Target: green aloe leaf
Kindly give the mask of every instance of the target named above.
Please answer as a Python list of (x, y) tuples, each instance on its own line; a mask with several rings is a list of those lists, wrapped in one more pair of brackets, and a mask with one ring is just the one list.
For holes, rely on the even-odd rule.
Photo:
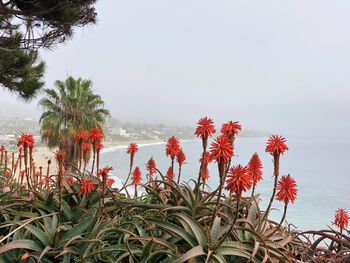
[(219, 263), (227, 263), (226, 259), (221, 255), (213, 254), (212, 257), (214, 259)]
[(200, 256), (205, 255), (205, 253), (202, 248), (201, 246), (197, 246), (191, 249), (182, 256), (173, 262), (174, 263), (182, 263), (190, 260)]
[(212, 229), (211, 230), (210, 236), (212, 241), (218, 241), (221, 227), (221, 217), (219, 217), (217, 216), (214, 220)]
[(67, 203), (65, 200), (62, 200), (62, 206), (65, 217), (69, 220), (73, 220), (72, 219), (74, 216), (71, 209), (70, 205), (68, 204)]
[(41, 260), (47, 252), (51, 250), (52, 248), (50, 246), (46, 246), (42, 251), (38, 259), (38, 262), (41, 262)]
[[(144, 246), (143, 251), (141, 255), (141, 259), (143, 259), (147, 258), (150, 254), (152, 250), (154, 243), (152, 240), (150, 241)], [(142, 261), (142, 263), (146, 263), (146, 261)]]
[(0, 247), (0, 254), (1, 254), (14, 249), (25, 249), (32, 250), (38, 252), (42, 251), (43, 248), (36, 242), (32, 240), (22, 239), (24, 240), (16, 240), (6, 244)]
[(148, 241), (147, 244), (150, 240), (151, 242), (159, 244), (169, 249), (170, 251), (175, 252), (176, 248), (175, 248), (174, 244), (173, 244), (162, 239), (151, 236), (145, 237), (136, 236), (138, 237), (130, 237), (129, 240), (136, 240), (143, 241), (141, 240)]
[[(172, 254), (168, 251), (164, 250), (165, 251), (156, 251), (152, 253), (149, 257), (146, 262), (157, 262), (168, 263), (172, 263), (175, 259), (176, 258), (174, 254)], [(164, 257), (165, 256), (167, 257), (165, 260)], [(163, 260), (160, 259), (162, 259), (163, 257)]]
[(26, 229), (30, 232), (36, 237), (40, 240), (43, 246), (48, 246), (49, 244), (49, 238), (48, 234), (44, 232), (44, 231), (33, 225), (29, 224), (24, 227)]
[(206, 236), (204, 231), (200, 225), (192, 218), (186, 214), (185, 214), (182, 213), (174, 215), (178, 218), (183, 220), (190, 228), (197, 240), (198, 244), (202, 246), (202, 248), (205, 248), (207, 244), (207, 236)]
[(185, 231), (185, 230), (178, 226), (167, 222), (162, 220), (151, 218), (147, 218), (146, 221), (147, 221), (156, 225), (157, 225), (165, 230), (169, 231), (184, 239), (187, 243), (194, 247), (195, 246), (199, 245), (198, 244), (197, 240), (191, 235)]
[(7, 214), (11, 215), (20, 216), (21, 218), (25, 218), (30, 219), (36, 217), (38, 217), (38, 213), (27, 212), (23, 211), (14, 211), (10, 210), (12, 211), (7, 210), (6, 213)]
[(247, 245), (240, 242), (230, 241), (228, 241), (223, 243), (219, 249), (218, 248), (217, 254), (224, 256), (234, 256), (247, 259), (251, 260), (249, 262), (255, 263), (259, 263), (259, 261), (253, 257), (253, 248), (247, 244)]
[(223, 248), (219, 248), (217, 252), (217, 254), (219, 254), (223, 256), (236, 256), (242, 258), (249, 259), (252, 261), (250, 262), (258, 263), (258, 261), (251, 257), (251, 254), (247, 252), (237, 249), (227, 248), (229, 247), (225, 247)]
[(248, 211), (247, 219), (252, 223), (254, 222), (258, 214), (260, 213), (258, 205), (259, 201), (258, 197), (256, 195), (255, 197), (252, 201), (252, 204), (249, 210)]
[(84, 233), (88, 228), (94, 224), (95, 220), (95, 214), (93, 215), (87, 215), (87, 218), (78, 224), (63, 235), (63, 239), (67, 239), (77, 235), (80, 235)]
[(34, 202), (33, 200), (32, 206), (38, 208), (36, 209), (41, 209), (47, 212), (52, 213), (55, 209), (54, 210), (53, 205), (50, 205), (46, 202), (41, 201), (39, 200), (35, 200)]

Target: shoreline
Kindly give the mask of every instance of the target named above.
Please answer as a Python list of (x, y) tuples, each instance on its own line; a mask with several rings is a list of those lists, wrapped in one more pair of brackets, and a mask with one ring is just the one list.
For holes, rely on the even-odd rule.
[(167, 141), (165, 140), (160, 139), (156, 140), (155, 139), (153, 140), (136, 140), (118, 141), (108, 141), (103, 143), (104, 145), (104, 149), (108, 149), (112, 147), (126, 147), (131, 143), (135, 143), (139, 145), (149, 144), (160, 143), (164, 143)]
[[(114, 141), (108, 141), (104, 142), (104, 148), (101, 152), (101, 154), (109, 153), (119, 149), (127, 148), (130, 143), (137, 143), (140, 148), (149, 146), (156, 145), (166, 144), (166, 139), (156, 139), (152, 140), (136, 140)], [(49, 147), (41, 145), (36, 147), (33, 153), (34, 161), (37, 167), (41, 166), (46, 167), (47, 163), (50, 158), (54, 167), (55, 164), (55, 157), (54, 152), (58, 149), (56, 148), (50, 149)], [(191, 138), (189, 139), (181, 139), (180, 142), (183, 143), (200, 142), (200, 140), (195, 138)], [(253, 138), (251, 137), (240, 137), (240, 139)]]
[[(139, 140), (117, 141), (110, 141), (104, 142), (104, 146), (105, 146), (101, 153), (102, 154), (112, 152), (118, 149), (122, 149), (124, 148), (126, 149), (130, 143), (134, 143), (138, 144), (139, 147), (152, 146), (152, 145), (165, 144), (166, 140), (159, 139), (157, 140)], [(52, 166), (55, 166), (56, 162), (54, 153), (57, 149), (56, 148), (50, 149), (49, 147), (45, 146), (38, 146), (34, 148), (33, 157), (35, 163), (37, 167), (41, 166), (43, 167), (47, 167), (47, 164), (48, 160), (52, 160)], [(185, 140), (180, 140), (180, 142), (193, 142), (198, 141), (195, 139), (183, 139)]]
[[(118, 149), (122, 149), (124, 148), (126, 149), (130, 143), (136, 143), (138, 146), (140, 148), (149, 146), (166, 144), (166, 140), (160, 139), (156, 140), (138, 140), (119, 142), (107, 142), (104, 144), (105, 146), (101, 153), (106, 153), (111, 152)], [(195, 142), (200, 141), (197, 139), (184, 139), (179, 141), (181, 142), (179, 143)]]

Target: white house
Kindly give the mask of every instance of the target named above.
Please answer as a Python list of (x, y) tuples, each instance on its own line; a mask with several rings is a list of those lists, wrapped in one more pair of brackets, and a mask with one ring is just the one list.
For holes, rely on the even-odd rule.
[(124, 137), (130, 137), (130, 136), (125, 129), (119, 128), (111, 128), (110, 127), (109, 132), (112, 135), (116, 135)]

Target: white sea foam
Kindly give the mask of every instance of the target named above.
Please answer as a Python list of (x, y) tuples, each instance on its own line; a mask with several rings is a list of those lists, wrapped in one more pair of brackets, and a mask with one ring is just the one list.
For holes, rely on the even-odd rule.
[[(122, 180), (119, 177), (112, 175), (108, 178), (114, 179), (115, 181), (112, 186), (112, 188), (117, 189), (121, 189), (123, 185), (123, 184)], [(132, 186), (128, 186), (127, 189), (128, 194), (131, 196), (135, 195), (134, 194), (135, 188)], [(125, 190), (122, 190), (121, 193), (127, 194)]]
[[(107, 147), (103, 149), (101, 153), (104, 154), (102, 153), (107, 153), (114, 152), (120, 149), (127, 149), (127, 148), (129, 144), (125, 145), (122, 145)], [(144, 147), (158, 145), (165, 144), (165, 142), (155, 142), (151, 143), (146, 143), (138, 144), (139, 149), (140, 147)]]
[[(128, 149), (126, 148), (130, 145), (128, 144), (124, 144), (126, 145), (121, 145), (108, 147), (104, 148), (101, 153), (107, 153), (114, 152), (120, 149)], [(158, 145), (162, 145), (166, 144), (166, 141), (161, 141), (159, 142), (142, 143), (138, 144), (138, 146), (139, 148), (146, 147), (154, 146)], [(185, 143), (196, 142), (199, 140), (190, 139), (186, 139), (188, 140), (181, 140), (180, 143)]]

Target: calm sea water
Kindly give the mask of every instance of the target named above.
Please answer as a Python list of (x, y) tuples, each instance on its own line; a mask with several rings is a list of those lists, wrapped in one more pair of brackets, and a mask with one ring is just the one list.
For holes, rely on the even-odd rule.
[[(297, 201), (288, 207), (287, 221), (294, 224), (299, 229), (318, 229), (325, 228), (330, 225), (336, 208), (344, 207), (350, 212), (350, 141), (324, 141), (318, 140), (288, 139), (289, 150), (281, 157), (280, 170), (281, 175), (290, 173), (295, 179), (299, 188)], [(247, 164), (252, 154), (257, 151), (263, 163), (264, 180), (258, 185), (257, 192), (261, 193), (262, 203), (262, 208), (265, 208), (271, 194), (273, 185), (273, 168), (272, 157), (264, 151), (267, 138), (237, 138), (235, 145), (235, 156), (232, 164)], [(145, 164), (152, 155), (158, 166), (165, 173), (170, 164), (170, 159), (165, 156), (165, 144), (161, 143), (140, 145), (135, 157), (135, 165), (139, 166), (145, 175), (146, 169)], [(102, 154), (102, 165), (109, 165), (113, 167), (112, 176), (125, 180), (128, 173), (129, 157), (126, 151), (126, 146), (107, 148)], [(187, 157), (187, 163), (183, 166), (182, 179), (186, 181), (197, 178), (199, 166), (199, 158), (202, 150), (200, 140), (196, 141), (182, 141), (181, 145)], [(208, 181), (209, 185), (213, 187), (217, 186), (219, 182), (216, 163), (210, 165), (210, 177)], [(275, 202), (274, 207), (276, 208), (271, 215), (273, 220), (279, 220), (282, 214), (282, 204)]]

